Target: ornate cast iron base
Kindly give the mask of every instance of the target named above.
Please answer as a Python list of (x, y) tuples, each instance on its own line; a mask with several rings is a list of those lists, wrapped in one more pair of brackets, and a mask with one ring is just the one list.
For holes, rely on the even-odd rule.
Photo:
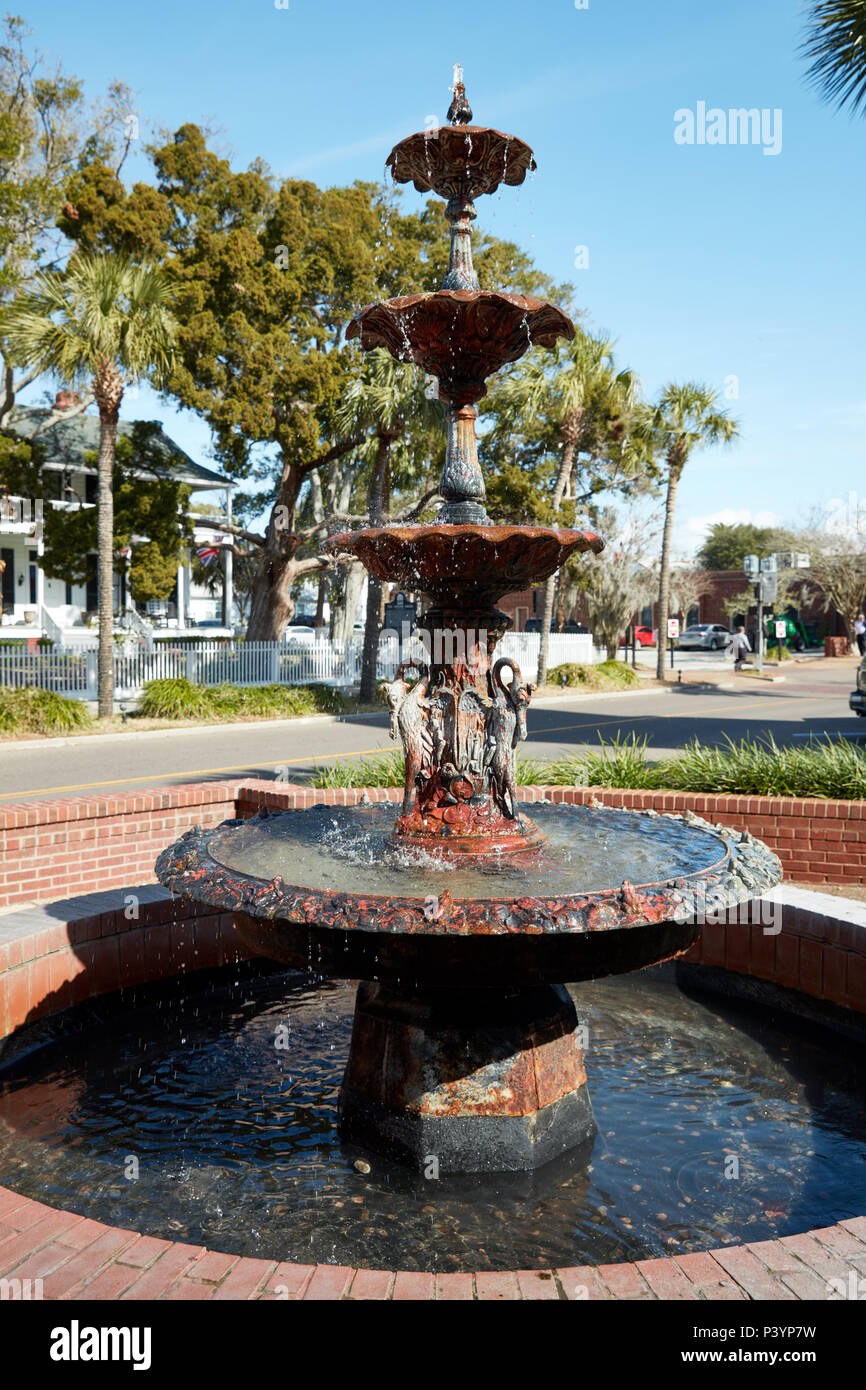
[(521, 816), (511, 819), (501, 815), (491, 798), (485, 798), (478, 806), (468, 803), (432, 808), (423, 814), (416, 808), (409, 816), (397, 818), (391, 842), (403, 848), (413, 848), (444, 857), (469, 855), (482, 858), (496, 854), (507, 854), (509, 860), (535, 851), (544, 844), (544, 834), (529, 818)]
[(595, 1131), (573, 1001), (563, 986), (543, 986), (518, 990), (480, 989), (431, 990), (410, 994), (379, 984), (361, 983), (358, 992), (350, 1053), (340, 1097), (340, 1134), (345, 1140), (421, 1169), (440, 1173), (528, 1171), (585, 1142)]

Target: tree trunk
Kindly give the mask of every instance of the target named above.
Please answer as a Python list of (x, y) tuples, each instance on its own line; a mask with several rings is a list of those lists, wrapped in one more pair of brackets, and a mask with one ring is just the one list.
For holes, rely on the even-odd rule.
[(669, 467), (661, 557), (658, 608), (657, 680), (665, 681), (665, 662), (668, 642), (667, 629), (670, 601), (670, 562), (673, 524), (678, 486), (682, 469), (675, 463), (669, 462)]
[[(536, 683), (540, 689), (546, 684), (549, 649), (549, 636), (554, 607), (557, 577), (555, 573), (549, 577), (545, 584), (542, 622)], [(576, 451), (575, 443), (569, 441), (564, 445), (559, 469), (552, 499), (554, 522), (559, 508), (571, 473)]]
[(321, 574), (318, 583), (316, 609), (314, 621), (314, 627), (317, 631), (324, 627), (324, 606), (328, 582), (325, 574)]
[[(382, 601), (382, 583), (371, 574), (368, 580), (368, 586), (359, 699), (361, 703), (371, 703), (375, 700), (377, 657), (381, 623)], [(389, 491), (389, 469), (391, 434), (381, 434), (378, 439), (376, 454), (368, 490), (368, 508), (371, 527), (381, 525), (386, 518), (385, 513)]]
[(110, 718), (113, 713), (114, 676), (113, 660), (114, 652), (113, 629), (114, 552), (113, 531), (113, 477), (119, 409), (119, 401), (117, 405), (101, 405), (97, 487), (97, 576), (99, 625), (98, 648), (98, 718)]
[(291, 588), (297, 573), (297, 566), (293, 556), (281, 556), (266, 553), (254, 581), (250, 601), (250, 612), (246, 635), (246, 641), (278, 641), (294, 613), (295, 605), (291, 595)]
[(292, 465), (284, 464), (280, 487), (269, 519), (261, 561), (251, 591), (249, 620), (245, 637), (249, 641), (278, 641), (296, 609), (290, 590), (300, 568), (295, 556), (299, 541), (293, 531), (298, 494), (303, 480), (299, 470)]
[(344, 646), (352, 640), (360, 596), (366, 571), (359, 561), (346, 565), (340, 584), (340, 594), (338, 602), (332, 601), (332, 626), (331, 631), (332, 639), (336, 645)]

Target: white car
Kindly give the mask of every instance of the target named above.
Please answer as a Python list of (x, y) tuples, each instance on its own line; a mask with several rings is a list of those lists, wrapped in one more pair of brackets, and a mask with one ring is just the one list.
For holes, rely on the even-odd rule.
[(680, 636), (678, 645), (680, 650), (693, 649), (699, 649), (715, 651), (724, 649), (730, 640), (732, 634), (728, 628), (720, 624), (693, 624), (686, 628)]
[(313, 627), (300, 624), (291, 624), (284, 630), (284, 643), (290, 647), (307, 647), (313, 645), (317, 636), (317, 631)]

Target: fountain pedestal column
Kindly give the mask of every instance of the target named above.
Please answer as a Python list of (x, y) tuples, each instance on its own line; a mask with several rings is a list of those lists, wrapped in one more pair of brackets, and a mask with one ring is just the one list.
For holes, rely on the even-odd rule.
[(440, 1172), (522, 1171), (535, 1168), (592, 1137), (595, 1129), (573, 1002), (564, 987), (552, 985), (517, 989), (433, 989), (411, 993), (372, 982), (359, 984), (350, 1053), (340, 1097), (340, 1135), (346, 1140), (425, 1171)]

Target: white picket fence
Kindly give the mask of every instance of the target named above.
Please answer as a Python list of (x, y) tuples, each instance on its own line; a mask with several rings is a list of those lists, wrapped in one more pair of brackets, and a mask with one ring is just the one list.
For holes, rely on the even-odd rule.
[[(197, 685), (326, 684), (339, 687), (352, 687), (360, 681), (362, 646), (357, 640), (344, 649), (323, 638), (309, 644), (201, 641), (187, 644), (160, 643), (152, 652), (137, 648), (114, 654), (114, 682), (116, 699), (139, 697), (146, 682), (156, 679), (185, 678)], [(0, 649), (0, 686), (16, 687), (34, 686), (83, 700), (97, 699), (97, 652), (52, 650), (31, 653), (22, 648)], [(506, 633), (497, 649), (497, 654), (517, 661), (526, 679), (534, 680), (540, 640), (539, 633)], [(591, 662), (598, 659), (590, 636), (579, 634), (550, 634), (549, 667), (566, 662)], [(398, 641), (387, 637), (380, 642), (377, 663), (377, 678), (392, 679), (402, 658)]]

